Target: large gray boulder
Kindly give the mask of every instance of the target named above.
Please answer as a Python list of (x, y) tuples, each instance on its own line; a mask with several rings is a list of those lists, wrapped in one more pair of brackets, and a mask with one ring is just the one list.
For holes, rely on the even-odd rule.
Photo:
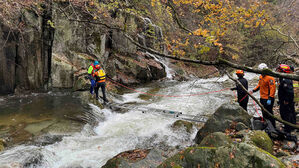
[(263, 150), (253, 145), (248, 144), (244, 143), (240, 143), (238, 144), (233, 144), (229, 146), (213, 147), (190, 147), (176, 154), (162, 163), (158, 168), (186, 167), (191, 168), (196, 168), (201, 167), (205, 168), (216, 167), (235, 168), (238, 167), (243, 168), (247, 167), (270, 168), (282, 168), (286, 166), (278, 159), (274, 156)]
[(248, 130), (249, 131), (245, 130), (247, 131), (242, 131), (237, 134), (244, 136), (243, 137), (243, 142), (254, 145), (270, 153), (273, 153), (273, 143), (271, 139), (266, 132), (259, 130), (252, 131)]
[(203, 128), (198, 131), (194, 141), (198, 144), (201, 142), (204, 137), (211, 133), (216, 132), (223, 132), (227, 129), (229, 129), (233, 128), (236, 124), (241, 123), (245, 124), (249, 129), (250, 123), (250, 115), (241, 107), (237, 104), (236, 103), (230, 104), (232, 103), (228, 103), (224, 104), (216, 110), (216, 112), (211, 116), (203, 127)]
[(219, 132), (216, 132), (212, 133), (207, 136), (203, 139), (199, 145), (199, 146), (214, 147), (226, 146), (231, 144), (232, 142), (231, 138), (227, 135), (225, 133)]
[[(164, 151), (157, 149), (134, 149), (136, 150), (126, 151), (121, 153), (106, 162), (106, 164), (101, 168), (117, 168), (115, 167), (122, 168), (138, 168), (146, 166), (146, 167), (150, 168), (154, 168), (161, 164), (168, 156), (165, 151)], [(171, 153), (169, 150), (167, 154)]]

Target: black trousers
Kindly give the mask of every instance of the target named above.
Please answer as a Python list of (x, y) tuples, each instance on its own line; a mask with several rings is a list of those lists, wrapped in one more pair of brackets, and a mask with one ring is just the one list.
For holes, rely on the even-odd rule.
[(249, 101), (248, 97), (248, 95), (246, 98), (241, 101), (239, 99), (239, 105), (246, 111), (247, 111), (248, 99)]
[[(276, 99), (272, 98), (271, 99), (271, 104), (269, 105), (267, 105), (267, 100), (269, 99), (260, 99), (260, 102), (265, 108), (267, 110), (273, 115), (273, 110), (274, 100)], [(264, 118), (269, 120), (272, 124), (274, 127), (275, 128), (276, 128), (275, 119), (273, 118), (265, 112), (263, 110), (262, 113)]]
[[(288, 104), (284, 104), (283, 102), (280, 102), (280, 114), (282, 119), (296, 125), (296, 115), (294, 109), (294, 104), (293, 102)], [(290, 133), (294, 128), (290, 126), (286, 125), (285, 124), (284, 130), (285, 132)]]
[(96, 98), (98, 98), (98, 93), (100, 86), (101, 88), (104, 102), (105, 101), (107, 101), (105, 91), (106, 83), (104, 82), (100, 82), (102, 83), (97, 82), (95, 88)]

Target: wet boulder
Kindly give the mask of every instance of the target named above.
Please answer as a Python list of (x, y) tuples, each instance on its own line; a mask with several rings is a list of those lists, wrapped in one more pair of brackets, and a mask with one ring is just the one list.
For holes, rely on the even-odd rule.
[(193, 124), (191, 122), (180, 120), (175, 121), (172, 125), (171, 128), (174, 130), (184, 129), (186, 132), (190, 133), (192, 132)]
[(127, 85), (131, 84), (135, 84), (144, 83), (154, 80), (157, 80), (166, 77), (166, 74), (164, 65), (160, 62), (155, 59), (153, 55), (151, 55), (141, 52), (137, 52), (136, 54), (132, 54), (124, 56), (124, 55), (119, 54), (115, 54), (111, 55), (111, 61), (107, 63), (109, 64), (106, 66), (110, 67), (115, 70), (116, 73), (111, 73), (111, 76), (114, 80)]
[(46, 135), (42, 135), (36, 138), (35, 137), (34, 143), (35, 145), (40, 146), (44, 146), (53, 144), (57, 142), (59, 142), (63, 140), (63, 136), (65, 135), (58, 135), (44, 134)]
[(212, 133), (207, 136), (203, 139), (199, 145), (199, 146), (214, 147), (226, 146), (231, 144), (232, 142), (231, 138), (224, 133), (220, 132), (215, 132), (213, 133)]
[(258, 130), (259, 131), (253, 131), (248, 134), (249, 138), (249, 142), (250, 142), (256, 146), (270, 153), (273, 153), (273, 143), (271, 139), (266, 132)]
[(166, 159), (161, 155), (164, 153), (159, 150), (155, 149), (149, 150), (151, 149), (137, 149), (133, 150), (124, 152), (121, 153), (109, 160), (107, 162), (102, 168), (110, 168), (123, 167), (138, 168), (142, 167), (146, 165), (148, 167), (156, 167), (164, 161)]
[(252, 167), (275, 168), (280, 168), (285, 166), (281, 161), (272, 155), (265, 151), (253, 145), (248, 144), (244, 143), (237, 144), (233, 144), (229, 146), (213, 147), (190, 147), (178, 153), (164, 161), (158, 168), (184, 167), (192, 168), (203, 167), (223, 167), (227, 168), (244, 167)]
[(216, 110), (216, 111), (207, 121), (203, 128), (198, 131), (194, 141), (198, 144), (201, 142), (204, 137), (211, 133), (216, 132), (223, 132), (227, 129), (231, 129), (231, 128), (235, 129), (236, 125), (242, 123), (249, 128), (250, 124), (250, 115), (241, 107), (237, 104), (236, 103), (230, 104), (232, 103), (228, 103), (224, 104)]
[(254, 145), (270, 153), (273, 153), (273, 143), (271, 139), (266, 132), (259, 130), (243, 130), (239, 132), (234, 136), (242, 137), (242, 142), (249, 144)]

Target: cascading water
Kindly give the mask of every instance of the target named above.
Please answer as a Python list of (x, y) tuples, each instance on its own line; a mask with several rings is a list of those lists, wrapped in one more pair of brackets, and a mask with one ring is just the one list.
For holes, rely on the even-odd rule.
[[(121, 152), (138, 148), (145, 148), (169, 146), (175, 146), (184, 147), (193, 144), (193, 140), (196, 134), (196, 127), (191, 134), (183, 131), (173, 131), (170, 126), (177, 120), (171, 117), (167, 117), (156, 113), (143, 113), (133, 108), (124, 113), (120, 113), (107, 108), (101, 109), (90, 103), (90, 110), (86, 113), (82, 115), (88, 123), (83, 127), (82, 131), (63, 137), (62, 140), (53, 144), (41, 146), (33, 143), (32, 145), (22, 145), (8, 149), (0, 154), (0, 167), (39, 167), (43, 168), (78, 167), (100, 167), (104, 165), (106, 161)], [(230, 90), (198, 96), (183, 96), (198, 93), (206, 93), (211, 91), (220, 90), (226, 87), (232, 87), (232, 82), (225, 77), (220, 78), (202, 79), (184, 82), (170, 81), (155, 83), (155, 87), (159, 86), (160, 90), (155, 94), (164, 95), (181, 95), (181, 97), (154, 97), (149, 101), (142, 100), (139, 93), (126, 93), (119, 99), (115, 99), (115, 102), (122, 103), (129, 103), (138, 106), (144, 106), (163, 109), (180, 111), (186, 114), (190, 114), (194, 115), (201, 114), (210, 114), (222, 104), (230, 101), (233, 95)], [(153, 88), (149, 86), (137, 89), (139, 91), (145, 92)]]
[(167, 64), (169, 63), (164, 60), (157, 58), (158, 57), (153, 54), (146, 52), (146, 54), (150, 56), (156, 60), (156, 61), (161, 63), (164, 67), (165, 68), (166, 76), (168, 79), (172, 79), (173, 77), (174, 71), (170, 68), (169, 67)]

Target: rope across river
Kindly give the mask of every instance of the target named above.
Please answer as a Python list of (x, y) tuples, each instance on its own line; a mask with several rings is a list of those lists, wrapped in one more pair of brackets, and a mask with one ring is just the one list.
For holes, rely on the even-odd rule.
[(229, 88), (222, 89), (220, 90), (207, 92), (199, 93), (192, 94), (180, 95), (167, 95), (157, 94), (153, 94), (141, 91), (139, 91), (135, 89), (128, 87), (122, 84), (117, 82), (110, 79), (108, 80), (111, 81), (112, 84), (115, 85), (121, 86), (128, 89), (133, 91), (139, 93), (152, 96), (165, 97), (185, 97), (196, 96), (209, 94), (214, 93), (225, 91), (231, 89)]
[[(111, 83), (112, 84), (116, 86), (120, 86), (133, 91), (139, 93), (151, 96), (164, 97), (171, 97), (175, 98), (180, 97), (187, 97), (194, 96), (205, 95), (209, 94), (222, 92), (225, 91), (230, 90), (230, 88), (226, 88), (215, 91), (204, 92), (200, 93), (189, 94), (181, 95), (169, 95), (157, 94), (153, 94), (141, 91), (139, 91), (117, 82), (113, 80), (108, 78), (108, 79)], [(166, 113), (171, 113), (172, 111), (165, 110), (159, 109), (153, 109), (152, 107), (152, 110), (161, 112)], [(255, 102), (253, 101), (254, 106), (255, 110), (255, 111), (262, 119), (263, 121), (263, 117), (259, 114), (258, 109), (256, 106)], [(180, 112), (174, 114), (180, 114), (178, 115), (174, 115), (177, 117), (180, 115), (184, 115)], [(248, 95), (245, 95), (240, 101), (240, 102), (245, 99)], [(235, 93), (234, 91), (235, 98), (236, 97), (237, 97)], [(202, 120), (201, 120), (197, 122), (202, 122)], [(129, 107), (125, 107), (123, 108), (127, 108)], [(191, 117), (190, 114), (189, 117)], [(186, 119), (189, 120), (191, 119)], [(195, 121), (197, 120), (192, 120)]]

